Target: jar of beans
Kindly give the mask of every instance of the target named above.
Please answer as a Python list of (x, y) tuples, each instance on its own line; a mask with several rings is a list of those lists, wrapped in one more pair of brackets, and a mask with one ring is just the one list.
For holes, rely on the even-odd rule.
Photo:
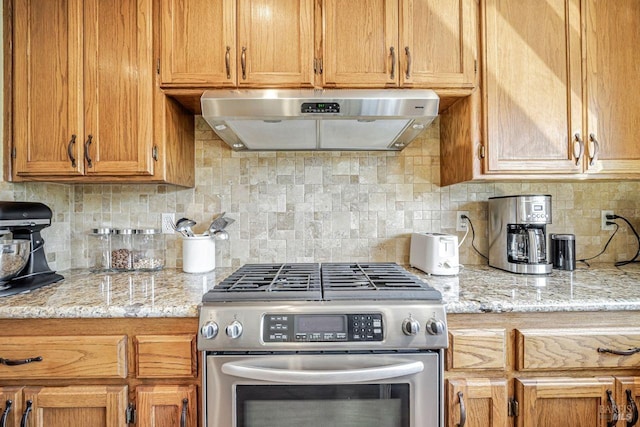
[(124, 229), (116, 229), (112, 239), (111, 258), (111, 269), (118, 271), (128, 271), (133, 270), (134, 252), (134, 241), (135, 237), (140, 231), (136, 229), (126, 228)]
[(133, 265), (133, 270), (148, 271), (159, 270), (163, 268), (165, 263), (165, 243), (164, 236), (160, 229), (140, 229), (134, 238)]

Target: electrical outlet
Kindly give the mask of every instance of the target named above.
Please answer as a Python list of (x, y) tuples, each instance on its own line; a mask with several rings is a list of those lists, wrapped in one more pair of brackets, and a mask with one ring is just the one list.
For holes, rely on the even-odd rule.
[(456, 231), (462, 231), (466, 232), (468, 229), (468, 220), (464, 218), (462, 218), (463, 215), (467, 217), (469, 216), (469, 212), (467, 211), (457, 211), (456, 214)]
[(175, 232), (174, 226), (175, 224), (175, 214), (173, 213), (162, 213), (161, 215), (162, 233), (165, 234), (174, 234)]
[(601, 230), (614, 230), (615, 226), (606, 224), (607, 221), (611, 221), (606, 218), (607, 215), (614, 215), (614, 211), (606, 210), (602, 210), (601, 213)]

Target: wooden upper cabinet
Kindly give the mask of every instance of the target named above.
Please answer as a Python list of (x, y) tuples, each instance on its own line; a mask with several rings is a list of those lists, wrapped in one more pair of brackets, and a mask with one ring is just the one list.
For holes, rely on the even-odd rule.
[(637, 24), (640, 20), (640, 3), (636, 0), (618, 0), (611, 2), (600, 0), (587, 0), (586, 5), (586, 29), (585, 38), (587, 66), (586, 80), (587, 84), (585, 143), (589, 144), (585, 160), (587, 173), (598, 173), (627, 175), (631, 174), (640, 175), (640, 146), (637, 142), (640, 118), (640, 73), (637, 48), (640, 44), (640, 33), (637, 28)]
[(236, 0), (191, 0), (187, 2), (180, 0), (167, 0), (160, 2), (161, 16), (161, 62), (160, 66), (161, 84), (166, 85), (199, 86), (237, 86), (236, 66)]
[(583, 170), (578, 158), (581, 154), (579, 138), (584, 142), (581, 128), (582, 120), (581, 48), (580, 39), (581, 18), (579, 0), (550, 0), (542, 1), (514, 0), (487, 0), (485, 14), (485, 91), (486, 141), (487, 161), (484, 173), (533, 173), (538, 175), (553, 173), (574, 173)]
[(314, 0), (191, 0), (187, 2), (172, 0), (161, 3), (161, 84), (166, 87), (312, 87), (314, 80)]
[(478, 0), (400, 0), (400, 24), (399, 31), (400, 85), (404, 87), (420, 86), (434, 88), (474, 88), (477, 83), (478, 28), (479, 12)]
[(323, 0), (323, 69), (322, 76), (323, 86), (352, 87), (397, 87), (399, 83), (399, 61), (400, 49), (398, 42), (398, 0), (373, 0), (364, 2), (347, 0)]
[(151, 0), (121, 0), (106, 2), (95, 0), (17, 0), (13, 12), (13, 114), (14, 176), (132, 176), (153, 174), (152, 148), (153, 92), (152, 15)]
[(14, 4), (13, 17), (13, 60), (14, 68), (11, 89), (13, 100), (13, 140), (15, 155), (15, 173), (20, 174), (81, 175), (85, 169), (82, 159), (84, 132), (82, 114), (82, 65), (78, 60), (81, 56), (81, 30), (78, 24), (78, 4), (72, 0), (16, 0)]
[(238, 86), (263, 87), (291, 86), (312, 87), (314, 82), (314, 4), (313, 0), (238, 0), (238, 31), (237, 58)]

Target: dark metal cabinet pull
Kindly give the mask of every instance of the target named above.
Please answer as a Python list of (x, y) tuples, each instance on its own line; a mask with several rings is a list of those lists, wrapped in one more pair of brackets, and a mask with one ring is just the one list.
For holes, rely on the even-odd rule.
[(407, 59), (407, 61), (406, 76), (405, 74), (406, 79), (410, 79), (411, 71), (412, 59), (410, 51), (410, 49), (407, 45), (407, 47), (405, 47), (405, 51)]
[(20, 426), (21, 427), (27, 427), (28, 416), (32, 409), (32, 403), (34, 403), (30, 400), (29, 399), (26, 403), (26, 407), (21, 419)]
[(34, 362), (39, 362), (43, 360), (44, 359), (40, 356), (36, 356), (38, 357), (23, 359), (10, 359), (0, 358), (0, 364), (8, 366), (14, 366), (26, 364)]
[(246, 47), (243, 46), (242, 49), (241, 58), (242, 78), (244, 80), (246, 80)]
[(460, 411), (460, 423), (457, 424), (456, 427), (464, 427), (466, 423), (466, 410), (463, 398), (463, 393), (458, 391), (457, 395), (459, 399)]
[(87, 140), (85, 143), (85, 158), (87, 162), (87, 166), (90, 168), (92, 167), (92, 160), (89, 154), (89, 148), (92, 142), (92, 135), (89, 135)]
[(606, 390), (607, 396), (607, 400), (611, 409), (611, 419), (607, 421), (607, 427), (612, 427), (616, 425), (619, 418), (619, 410), (612, 396), (612, 391), (610, 390)]
[(71, 139), (68, 144), (67, 150), (68, 156), (71, 161), (71, 165), (74, 169), (76, 166), (76, 160), (73, 154), (73, 146), (75, 145), (76, 139), (76, 134), (72, 135)]
[(230, 69), (230, 46), (227, 46), (226, 48), (225, 59), (225, 63), (227, 79), (229, 79), (231, 78)]
[(6, 424), (8, 416), (11, 410), (12, 404), (13, 404), (12, 400), (7, 400), (5, 409), (2, 414), (0, 418), (0, 427), (6, 427)]
[(392, 46), (390, 47), (391, 61), (392, 59), (391, 68), (390, 79), (395, 79), (396, 58), (395, 50), (396, 49)]
[(184, 398), (182, 402), (183, 405), (182, 408), (181, 416), (180, 427), (186, 427), (187, 423), (187, 415), (188, 403), (188, 399)]
[[(579, 165), (579, 164), (584, 152), (584, 143), (578, 132), (574, 136), (574, 156), (576, 161), (575, 162), (576, 166)], [(576, 143), (578, 148), (576, 151)]]
[(640, 352), (640, 347), (635, 347), (637, 348), (633, 348), (626, 350), (614, 350), (606, 348), (597, 348), (597, 352), (602, 353), (607, 353), (616, 355), (627, 356), (635, 354)]
[(599, 153), (599, 143), (596, 138), (595, 134), (591, 133), (589, 136), (590, 140), (593, 144), (594, 148), (594, 151), (592, 156), (590, 156), (590, 166), (593, 166), (596, 160)]
[(627, 417), (627, 422), (626, 426), (631, 427), (635, 426), (639, 418), (638, 413), (638, 409), (634, 399), (633, 393), (630, 389), (626, 389), (625, 391), (627, 399), (627, 411), (631, 413)]

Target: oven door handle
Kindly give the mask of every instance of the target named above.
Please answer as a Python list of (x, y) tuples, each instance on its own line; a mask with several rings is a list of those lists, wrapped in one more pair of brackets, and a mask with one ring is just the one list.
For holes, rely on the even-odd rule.
[(225, 374), (248, 379), (281, 383), (304, 384), (324, 384), (369, 382), (379, 380), (389, 379), (416, 374), (424, 370), (424, 364), (418, 360), (404, 363), (356, 369), (334, 370), (300, 370), (282, 369), (253, 366), (246, 362), (227, 362), (222, 365), (221, 370)]

